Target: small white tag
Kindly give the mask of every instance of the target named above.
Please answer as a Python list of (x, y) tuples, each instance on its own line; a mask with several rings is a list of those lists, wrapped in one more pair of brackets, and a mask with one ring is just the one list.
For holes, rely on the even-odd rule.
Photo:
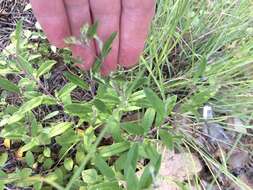
[(203, 109), (203, 117), (205, 120), (212, 119), (213, 119), (213, 111), (211, 106), (207, 105), (205, 105)]

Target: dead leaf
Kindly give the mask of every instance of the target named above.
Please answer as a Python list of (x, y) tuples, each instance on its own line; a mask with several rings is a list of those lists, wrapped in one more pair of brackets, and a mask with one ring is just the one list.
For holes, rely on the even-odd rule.
[(232, 185), (232, 188), (235, 190), (239, 190), (243, 189), (248, 190), (252, 190), (253, 188), (253, 181), (252, 177), (251, 180), (248, 176), (244, 175), (240, 175), (242, 176), (239, 176), (240, 181), (244, 183), (243, 188), (241, 185), (239, 186), (235, 184)]
[[(175, 182), (181, 182), (192, 179), (194, 175), (198, 174), (202, 169), (202, 165), (199, 159), (194, 155), (190, 153), (184, 153), (176, 154), (167, 150), (164, 151), (164, 152), (160, 170), (158, 178), (159, 178), (158, 183), (159, 187), (158, 190), (179, 190), (179, 188)], [(196, 189), (196, 188), (190, 185), (189, 189), (193, 189), (192, 190)]]
[(249, 158), (249, 156), (247, 152), (243, 151), (236, 151), (232, 153), (228, 161), (229, 168), (233, 170), (234, 169), (243, 168), (245, 164)]
[(11, 143), (10, 139), (4, 139), (4, 143), (3, 143), (6, 148), (9, 149), (11, 148)]
[(242, 120), (241, 120), (238, 118), (233, 117), (229, 117), (227, 120), (228, 126), (232, 128), (233, 129), (235, 130), (233, 131), (240, 133), (245, 134), (247, 133), (247, 129), (246, 129), (244, 124), (243, 124)]

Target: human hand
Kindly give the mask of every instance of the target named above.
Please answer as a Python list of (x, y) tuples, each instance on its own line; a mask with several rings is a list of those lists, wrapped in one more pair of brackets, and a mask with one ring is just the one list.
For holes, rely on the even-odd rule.
[[(118, 64), (124, 67), (129, 68), (137, 63), (140, 55), (143, 50), (150, 23), (154, 14), (155, 4), (155, 0), (52, 0), (48, 1), (42, 0), (31, 0), (32, 7), (37, 18), (51, 43), (60, 48), (65, 47), (64, 39), (72, 35), (78, 37), (80, 34), (80, 29), (85, 23), (92, 24), (94, 20), (99, 22), (98, 30), (97, 32), (100, 39), (105, 42), (113, 32), (117, 32), (118, 34), (112, 45), (112, 49), (110, 53), (104, 61), (101, 70), (102, 74), (105, 75), (116, 69)], [(87, 46), (75, 45), (71, 47), (74, 57), (81, 57), (85, 62), (79, 66), (86, 70), (90, 69), (98, 52), (97, 44), (93, 41)]]

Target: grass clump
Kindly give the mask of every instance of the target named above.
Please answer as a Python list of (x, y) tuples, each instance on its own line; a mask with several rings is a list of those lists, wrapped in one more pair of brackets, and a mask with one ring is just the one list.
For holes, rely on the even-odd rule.
[[(168, 148), (177, 152), (194, 152), (202, 162), (205, 175), (201, 174), (193, 179), (177, 183), (179, 187), (186, 189), (193, 185), (197, 188), (209, 189), (218, 188), (222, 189), (236, 185), (243, 189), (251, 189), (229, 166), (229, 160), (234, 151), (241, 150), (251, 153), (252, 120), (253, 52), (252, 4), (250, 0), (234, 1), (214, 1), (158, 0), (156, 14), (150, 36), (139, 65), (129, 71), (120, 70), (103, 79), (97, 72), (101, 62), (108, 53), (115, 34), (101, 48), (103, 53), (98, 59), (92, 72), (85, 73), (72, 66), (71, 54), (68, 50), (54, 50), (44, 39), (40, 32), (23, 31), (21, 24), (17, 25), (16, 31), (12, 38), (12, 43), (1, 53), (0, 62), (1, 112), (0, 116), (1, 136), (4, 149), (0, 157), (1, 170), (0, 187), (31, 187), (35, 189), (142, 189), (155, 188), (159, 180), (159, 169), (164, 156), (160, 148), (162, 144)], [(207, 104), (211, 106), (215, 113), (214, 118), (207, 122), (220, 127), (218, 131), (211, 133), (202, 115), (202, 109)], [(240, 120), (243, 124), (239, 130), (227, 121), (232, 118)], [(84, 28), (88, 37), (95, 37), (96, 24), (89, 28)], [(229, 137), (229, 141), (211, 136), (215, 133), (224, 133)], [(245, 175), (253, 168), (247, 168)], [(222, 152), (216, 157), (217, 151)], [(72, 42), (77, 40), (72, 38)]]

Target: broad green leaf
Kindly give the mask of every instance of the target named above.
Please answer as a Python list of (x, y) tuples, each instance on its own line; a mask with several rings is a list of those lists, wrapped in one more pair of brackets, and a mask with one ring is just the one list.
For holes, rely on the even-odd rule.
[(4, 153), (0, 154), (0, 167), (3, 167), (6, 162), (8, 159), (8, 155), (5, 151)]
[(56, 137), (56, 140), (57, 144), (62, 145), (60, 146), (65, 146), (72, 145), (78, 142), (79, 140), (80, 142), (80, 138), (76, 132), (71, 128), (69, 129), (59, 136)]
[(46, 158), (43, 162), (43, 168), (46, 170), (48, 170), (53, 166), (54, 162), (51, 158)]
[(23, 25), (22, 21), (18, 21), (16, 25), (15, 35), (16, 45), (16, 51), (17, 61), (17, 65), (20, 69), (20, 66), (22, 70), (25, 71), (26, 75), (27, 73), (29, 77), (30, 75), (30, 78), (33, 78), (34, 69), (33, 68), (31, 64), (31, 63), (24, 59), (24, 55), (22, 55), (22, 45), (23, 37), (22, 39), (23, 29)]
[(17, 172), (17, 176), (21, 178), (22, 179), (29, 177), (32, 173), (32, 169), (28, 168), (25, 168), (21, 169), (21, 170)]
[(112, 116), (108, 118), (106, 122), (106, 128), (107, 126), (110, 133), (115, 141), (115, 142), (119, 142), (123, 141), (121, 130), (120, 126), (120, 122), (113, 118), (115, 117)]
[(99, 148), (99, 152), (102, 157), (108, 157), (112, 156), (117, 155), (128, 150), (130, 147), (130, 143), (126, 142), (122, 142), (118, 143), (115, 143), (109, 146), (104, 146)]
[(129, 165), (128, 172), (126, 175), (127, 186), (127, 190), (139, 190), (138, 185), (138, 179), (135, 172), (135, 168), (134, 170), (131, 165), (130, 167)]
[(144, 130), (144, 133), (147, 134), (152, 126), (152, 125), (154, 121), (156, 112), (155, 111), (153, 108), (148, 108), (146, 111), (142, 121), (142, 126)]
[(191, 112), (195, 114), (200, 107), (202, 106), (211, 98), (216, 94), (219, 87), (200, 87), (199, 90), (199, 92), (196, 92), (194, 95), (190, 96), (188, 100), (186, 100), (186, 102), (182, 104), (181, 108), (182, 112)]
[(118, 159), (116, 161), (114, 165), (116, 170), (116, 171), (120, 171), (124, 169), (125, 168), (125, 164), (127, 159), (127, 156), (128, 152), (124, 152), (126, 153), (122, 153)]
[(154, 147), (154, 145), (149, 142), (146, 142), (139, 145), (139, 154), (143, 157), (149, 159), (152, 164), (155, 165), (156, 162), (160, 155), (158, 152), (156, 147)]
[(96, 137), (94, 133), (94, 128), (92, 127), (90, 127), (86, 129), (84, 133), (83, 140), (83, 142), (84, 150), (88, 152), (91, 151), (92, 144), (96, 141)]
[(123, 189), (119, 187), (118, 181), (114, 180), (116, 181), (108, 181), (97, 184), (98, 185), (89, 186), (89, 190), (123, 190)]
[(49, 105), (47, 106), (52, 105), (57, 105), (58, 104), (57, 100), (53, 97), (44, 95), (43, 97), (42, 104), (45, 105)]
[(76, 85), (85, 90), (89, 90), (89, 85), (82, 79), (77, 76), (72, 74), (68, 72), (65, 72), (64, 75), (69, 81)]
[(134, 143), (131, 147), (129, 151), (128, 150), (126, 165), (124, 172), (127, 173), (128, 171), (128, 166), (132, 166), (133, 170), (134, 169), (136, 168), (136, 165), (138, 160), (139, 152), (138, 154), (139, 148), (139, 147), (137, 143)]
[(19, 112), (25, 113), (32, 110), (37, 107), (41, 105), (43, 100), (44, 96), (40, 96), (40, 97), (33, 98), (33, 99), (23, 104), (20, 108)]
[(89, 169), (82, 171), (82, 178), (83, 182), (87, 183), (88, 184), (94, 184), (98, 182), (99, 181), (99, 177), (96, 170), (94, 169)]
[(75, 84), (71, 83), (67, 83), (57, 94), (57, 97), (60, 99), (64, 99), (65, 97), (70, 95), (72, 91), (76, 89), (77, 86)]
[(144, 130), (142, 126), (140, 124), (133, 122), (124, 122), (126, 123), (122, 123), (121, 122), (120, 127), (126, 131), (130, 134), (137, 135), (142, 135), (144, 134)]
[(136, 143), (135, 142), (128, 152), (127, 157), (127, 158), (124, 170), (124, 175), (126, 179), (127, 183), (127, 189), (132, 190), (133, 190), (137, 189), (138, 185), (138, 179), (135, 173), (137, 163), (138, 159), (138, 144)]
[(113, 179), (115, 176), (114, 172), (113, 171), (103, 159), (98, 155), (96, 155), (94, 161), (95, 167), (98, 168), (101, 173), (109, 179)]
[(48, 60), (44, 62), (43, 62), (37, 71), (36, 76), (36, 78), (38, 78), (47, 73), (48, 73), (57, 62), (54, 60)]
[(40, 145), (39, 140), (37, 138), (33, 138), (19, 150), (21, 150), (21, 152), (25, 152), (32, 149), (33, 148)]
[(17, 122), (24, 118), (25, 114), (28, 112), (41, 105), (43, 101), (44, 96), (40, 96), (40, 97), (33, 98), (33, 99), (25, 103), (20, 107), (19, 111), (15, 113), (9, 118), (5, 119), (0, 122), (0, 126), (5, 126), (3, 125), (9, 124), (9, 125)]
[(74, 104), (70, 104), (65, 106), (64, 107), (65, 112), (71, 115), (78, 116), (81, 118), (85, 117), (87, 114), (92, 113), (92, 109), (90, 105), (91, 104), (85, 103), (87, 104), (76, 103), (72, 103)]
[(110, 113), (110, 111), (104, 102), (98, 99), (94, 99), (92, 103), (94, 104), (94, 105), (100, 112), (105, 113)]
[(8, 80), (1, 77), (0, 78), (0, 88), (1, 88), (10, 92), (16, 93), (20, 93), (19, 87), (13, 83)]
[(74, 163), (72, 159), (71, 158), (67, 158), (65, 159), (64, 160), (64, 166), (66, 170), (71, 171), (73, 168)]
[(172, 150), (174, 147), (174, 143), (180, 143), (183, 137), (180, 135), (170, 134), (169, 131), (165, 130), (166, 129), (163, 129), (159, 130), (159, 135), (161, 139), (161, 140), (167, 148)]
[(138, 186), (139, 184), (139, 189), (145, 189), (149, 187), (152, 183), (154, 178), (157, 174), (160, 168), (161, 160), (161, 156), (158, 156), (154, 163), (149, 163), (145, 168), (143, 173), (141, 177)]
[(50, 138), (57, 136), (63, 133), (68, 130), (68, 129), (72, 127), (72, 123), (66, 122), (65, 123), (61, 123), (51, 127), (49, 130), (48, 134)]
[(25, 155), (25, 160), (28, 166), (31, 167), (33, 166), (35, 160), (34, 157), (33, 153), (31, 151), (27, 151)]
[(157, 125), (161, 125), (162, 124), (164, 120), (166, 115), (165, 110), (166, 110), (165, 108), (165, 104), (163, 102), (157, 95), (154, 91), (148, 88), (145, 88), (144, 90), (146, 97), (153, 108), (156, 110), (157, 114), (156, 123)]
[(172, 149), (173, 149), (173, 137), (172, 135), (168, 133), (168, 131), (162, 129), (160, 130), (159, 131), (159, 135), (162, 141), (166, 146), (167, 148)]
[(49, 147), (45, 147), (43, 151), (43, 155), (46, 157), (50, 157), (51, 155), (51, 151)]
[(75, 160), (78, 165), (82, 165), (81, 164), (85, 158), (85, 154), (83, 150), (77, 150), (75, 157)]

